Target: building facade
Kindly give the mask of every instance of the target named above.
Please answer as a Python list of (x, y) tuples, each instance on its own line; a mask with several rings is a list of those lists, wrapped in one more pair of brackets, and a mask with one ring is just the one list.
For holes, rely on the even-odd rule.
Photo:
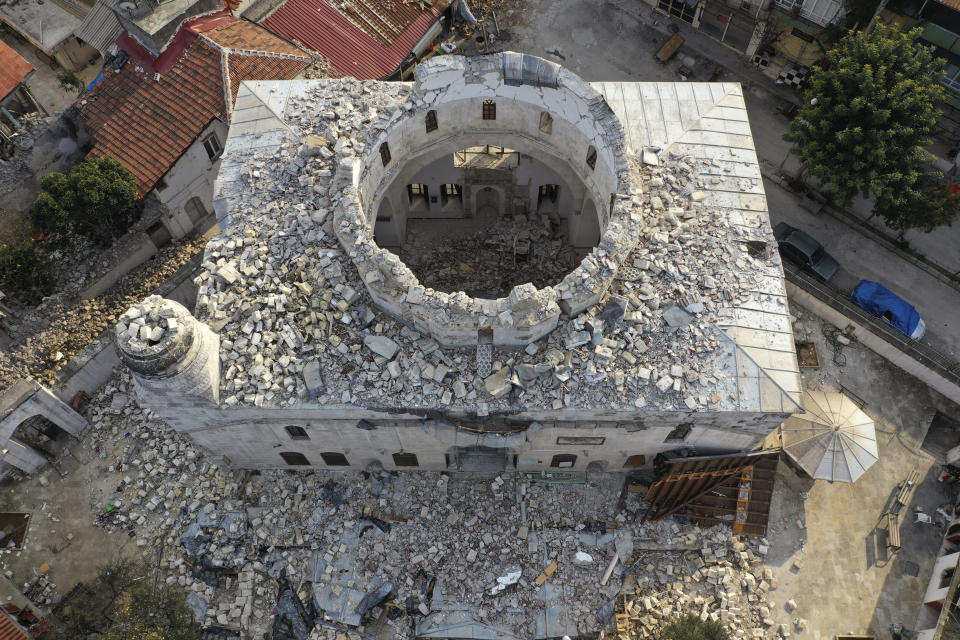
[[(701, 453), (749, 450), (800, 406), (800, 383), (782, 274), (740, 87), (730, 83), (587, 83), (558, 66), (530, 55), (507, 53), (471, 58), (448, 56), (419, 66), (413, 83), (361, 82), (352, 79), (245, 83), (239, 92), (213, 200), (222, 233), (207, 246), (194, 309), (154, 297), (128, 311), (116, 325), (119, 354), (134, 373), (139, 400), (214, 456), (241, 468), (332, 468), (615, 471), (647, 465), (661, 452), (680, 449)], [(459, 186), (433, 202), (434, 184)], [(575, 255), (568, 269), (556, 269), (558, 255)], [(409, 244), (418, 248), (406, 263), (399, 256)]]

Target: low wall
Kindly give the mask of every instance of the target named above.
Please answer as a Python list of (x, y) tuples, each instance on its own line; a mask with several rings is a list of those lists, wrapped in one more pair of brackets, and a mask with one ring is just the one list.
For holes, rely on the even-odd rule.
[(895, 347), (882, 338), (872, 333), (866, 326), (851, 319), (790, 281), (786, 281), (786, 286), (789, 299), (814, 313), (823, 319), (841, 328), (850, 325), (854, 326), (856, 339), (870, 349), (890, 362), (929, 386), (954, 402), (960, 403), (960, 386), (940, 376)]
[(123, 259), (85, 289), (81, 294), (82, 299), (91, 299), (102, 294), (115, 284), (123, 277), (156, 254), (158, 249), (146, 233), (139, 232), (124, 241)]

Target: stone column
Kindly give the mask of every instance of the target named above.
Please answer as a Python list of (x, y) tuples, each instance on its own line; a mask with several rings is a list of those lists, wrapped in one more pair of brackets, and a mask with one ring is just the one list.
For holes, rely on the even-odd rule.
[(141, 406), (150, 407), (179, 429), (178, 423), (191, 420), (186, 408), (209, 408), (219, 404), (219, 336), (204, 324), (196, 320), (182, 304), (154, 295), (125, 312), (118, 321), (116, 328), (116, 343), (120, 359), (131, 369)]

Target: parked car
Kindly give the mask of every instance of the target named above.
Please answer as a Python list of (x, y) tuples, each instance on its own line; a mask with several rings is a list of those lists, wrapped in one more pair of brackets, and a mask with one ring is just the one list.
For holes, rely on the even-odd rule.
[(914, 339), (921, 339), (925, 332), (925, 324), (919, 314), (913, 306), (882, 285), (868, 280), (862, 280), (854, 290), (851, 298), (853, 302), (865, 310), (876, 316), (886, 318), (894, 328)]
[(822, 245), (809, 235), (785, 223), (778, 223), (774, 229), (774, 233), (782, 257), (787, 260), (813, 273), (826, 281), (831, 280), (839, 270), (839, 263), (823, 249)]

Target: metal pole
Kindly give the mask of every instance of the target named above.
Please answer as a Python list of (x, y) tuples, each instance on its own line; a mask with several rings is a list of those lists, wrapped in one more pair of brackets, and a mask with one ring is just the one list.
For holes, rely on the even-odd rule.
[(723, 33), (721, 37), (721, 42), (724, 42), (726, 34), (733, 16), (731, 14), (727, 16), (727, 20), (725, 23), (725, 25)]

